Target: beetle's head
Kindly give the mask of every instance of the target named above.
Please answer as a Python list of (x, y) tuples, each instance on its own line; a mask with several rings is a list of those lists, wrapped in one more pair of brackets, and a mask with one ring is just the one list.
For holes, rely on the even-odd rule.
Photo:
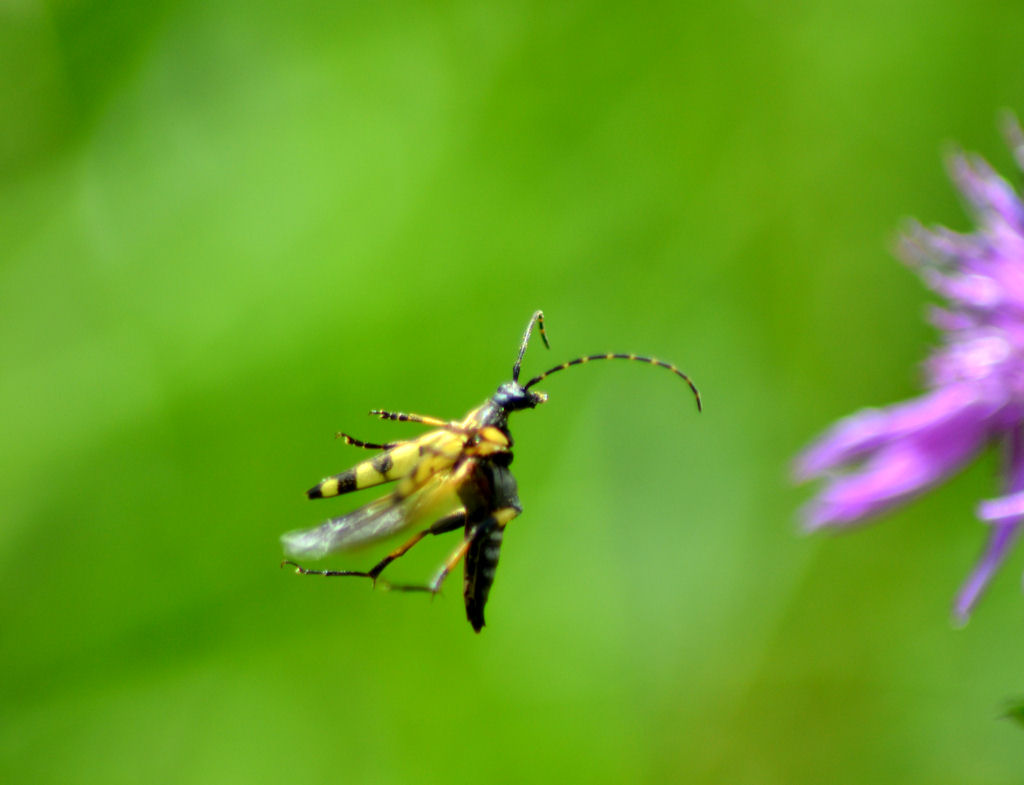
[(504, 410), (508, 412), (529, 408), (534, 408), (538, 405), (547, 401), (548, 397), (546, 393), (528, 390), (515, 381), (509, 381), (500, 385), (493, 397), (493, 401)]

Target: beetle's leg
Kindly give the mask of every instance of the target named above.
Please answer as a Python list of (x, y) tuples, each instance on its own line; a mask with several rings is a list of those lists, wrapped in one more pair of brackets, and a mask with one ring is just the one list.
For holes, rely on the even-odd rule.
[(365, 449), (376, 450), (390, 450), (396, 446), (401, 442), (396, 442), (379, 444), (375, 443), (362, 441), (342, 432), (337, 432), (336, 437), (344, 440), (347, 445)]
[(280, 565), (282, 568), (287, 565), (295, 568), (295, 573), (303, 575), (315, 575), (327, 577), (352, 576), (357, 577), (372, 577), (369, 572), (329, 570), (314, 570), (306, 568), (291, 560), (283, 560)]
[(441, 569), (430, 583), (425, 585), (388, 584), (387, 589), (401, 591), (409, 591), (428, 592), (436, 595), (440, 590), (445, 580), (450, 573), (466, 554), (481, 527), (477, 526), (471, 529), (460, 544), (450, 555)]
[(375, 580), (390, 563), (403, 555), (427, 535), (435, 535), (449, 532), (465, 526), (467, 512), (463, 509), (443, 517), (427, 528), (418, 532), (406, 542), (391, 552), (369, 571), (368, 575)]
[(376, 415), (385, 420), (420, 423), (437, 427), (446, 427), (452, 424), (447, 421), (434, 417), (415, 414), (398, 412), (393, 412), (375, 409), (368, 412), (372, 415)]

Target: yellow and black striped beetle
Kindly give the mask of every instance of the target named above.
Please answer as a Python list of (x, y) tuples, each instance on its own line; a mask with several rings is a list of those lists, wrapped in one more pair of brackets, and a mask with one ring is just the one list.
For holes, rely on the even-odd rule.
[[(702, 407), (700, 395), (692, 380), (674, 365), (652, 357), (613, 353), (584, 356), (562, 363), (519, 385), (520, 368), (534, 325), (538, 328), (545, 346), (549, 346), (541, 310), (530, 318), (513, 367), (511, 380), (500, 385), (494, 395), (459, 421), (447, 421), (432, 417), (372, 409), (370, 413), (386, 420), (420, 423), (435, 428), (416, 439), (379, 444), (364, 442), (343, 433), (337, 434), (352, 446), (381, 451), (378, 455), (342, 473), (326, 478), (306, 492), (310, 499), (331, 497), (393, 481), (396, 488), (388, 495), (312, 529), (291, 531), (280, 538), (287, 556), (298, 559), (319, 559), (334, 551), (354, 548), (392, 535), (444, 509), (454, 508), (398, 546), (368, 571), (311, 570), (289, 560), (282, 562), (304, 575), (365, 577), (392, 590), (438, 592), (451, 570), (464, 558), (464, 599), (467, 618), (477, 633), (484, 627), (484, 609), (494, 578), (506, 525), (522, 511), (515, 479), (510, 471), (513, 441), (508, 428), (508, 414), (544, 403), (548, 395), (530, 389), (545, 377), (574, 365), (609, 359), (638, 361), (665, 368), (684, 380), (694, 395), (699, 412)], [(392, 584), (377, 580), (386, 567), (428, 535), (435, 535), (462, 529), (463, 539), (428, 585)]]

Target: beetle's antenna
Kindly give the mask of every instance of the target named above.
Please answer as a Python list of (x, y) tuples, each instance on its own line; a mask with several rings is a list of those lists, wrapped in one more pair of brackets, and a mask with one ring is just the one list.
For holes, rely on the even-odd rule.
[(542, 310), (537, 310), (532, 316), (524, 334), (519, 350), (518, 355), (513, 367), (512, 378), (513, 382), (518, 382), (522, 360), (526, 350), (528, 342), (535, 324), (536, 324), (541, 335), (545, 347), (550, 348), (544, 327), (543, 314)]
[(630, 354), (608, 353), (580, 357), (563, 363), (548, 370), (523, 385), (524, 389), (528, 389), (548, 376), (571, 366), (598, 360), (619, 359), (643, 362), (668, 369), (686, 382), (695, 396), (698, 411), (702, 411), (702, 403), (699, 391), (689, 377), (681, 371), (674, 365), (655, 358)]

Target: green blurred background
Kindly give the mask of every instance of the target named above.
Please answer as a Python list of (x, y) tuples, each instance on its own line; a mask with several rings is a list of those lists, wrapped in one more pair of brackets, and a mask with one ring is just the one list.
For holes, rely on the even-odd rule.
[[(1000, 108), (1024, 109), (1024, 16), (1018, 3), (557, 3), (57, 2), (10, 0), (0, 8), (0, 383), (5, 448), (0, 456), (0, 781), (12, 783), (454, 782), (1019, 783), (1022, 731), (997, 717), (1002, 701), (1023, 691), (1021, 553), (1013, 556), (965, 630), (952, 628), (949, 603), (983, 543), (973, 504), (997, 491), (991, 454), (939, 491), (856, 535), (800, 537), (794, 512), (808, 492), (789, 487), (791, 455), (838, 415), (913, 395), (932, 334), (920, 317), (929, 296), (889, 252), (903, 216), (969, 227), (940, 156), (956, 140), (1008, 172), (1011, 162), (996, 125)], [(520, 334), (533, 309), (544, 308), (553, 349), (530, 348), (525, 376), (580, 353), (633, 350), (674, 360), (701, 385), (707, 411), (697, 417), (686, 389), (661, 371), (618, 363), (572, 370), (545, 383), (551, 403), (513, 419), (523, 516), (510, 527), (483, 634), (474, 636), (464, 617), (457, 577), (438, 599), (374, 592), (364, 583), (300, 578), (278, 568), (280, 532), (317, 523), (373, 496), (308, 504), (302, 491), (365, 456), (331, 438), (338, 429), (372, 441), (420, 432), (365, 416), (372, 406), (459, 417), (507, 379)], [(393, 569), (395, 579), (425, 578), (453, 545), (450, 537), (425, 542)], [(329, 562), (357, 569), (373, 562), (373, 551)]]

